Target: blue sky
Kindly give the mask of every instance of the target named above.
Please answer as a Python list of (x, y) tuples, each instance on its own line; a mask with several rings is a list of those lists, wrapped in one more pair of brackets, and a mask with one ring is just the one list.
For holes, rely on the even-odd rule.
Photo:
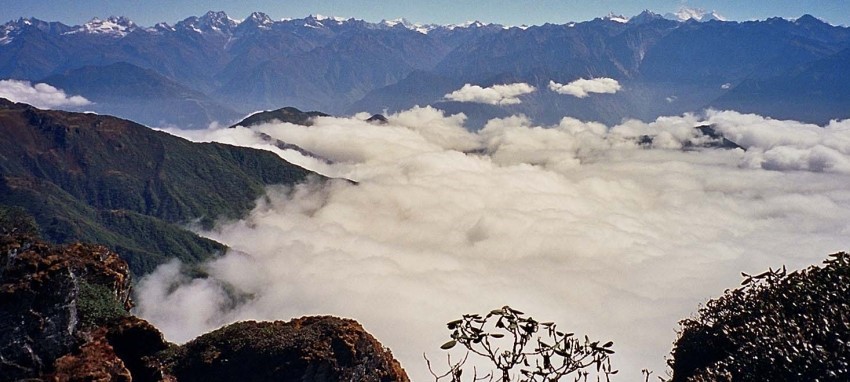
[(654, 0), (636, 1), (614, 0), (441, 0), (419, 1), (389, 0), (326, 0), (304, 1), (278, 0), (217, 1), (129, 0), (0, 0), (0, 22), (25, 17), (32, 17), (69, 24), (80, 24), (94, 17), (127, 16), (143, 26), (149, 26), (161, 21), (172, 23), (193, 15), (200, 15), (209, 10), (224, 10), (233, 18), (241, 19), (253, 11), (265, 12), (275, 19), (303, 17), (310, 14), (352, 17), (373, 21), (403, 17), (415, 22), (447, 24), (475, 20), (509, 25), (555, 23), (587, 20), (613, 12), (631, 17), (646, 8), (659, 13), (671, 12), (683, 6), (713, 10), (732, 20), (763, 19), (774, 16), (793, 18), (808, 13), (834, 24), (850, 26), (850, 0)]

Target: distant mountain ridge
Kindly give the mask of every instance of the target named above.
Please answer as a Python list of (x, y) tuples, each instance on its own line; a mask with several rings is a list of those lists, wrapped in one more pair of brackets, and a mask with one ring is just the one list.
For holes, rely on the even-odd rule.
[(47, 77), (42, 80), (69, 93), (81, 95), (95, 103), (86, 107), (88, 109), (106, 114), (115, 114), (149, 126), (177, 125), (186, 128), (207, 128), (209, 121), (228, 121), (242, 114), (200, 92), (189, 88), (150, 69), (146, 69), (124, 62), (120, 62), (101, 66), (86, 66)]
[[(632, 17), (611, 15), (584, 22), (513, 27), (475, 22), (458, 25), (416, 24), (403, 19), (374, 22), (317, 15), (297, 19), (275, 20), (258, 11), (239, 21), (220, 11), (189, 17), (172, 25), (164, 22), (145, 28), (124, 17), (98, 18), (80, 26), (23, 18), (0, 25), (0, 77), (42, 82), (54, 85), (92, 83), (69, 90), (92, 98), (98, 88), (121, 85), (125, 97), (140, 110), (135, 116), (128, 108), (102, 100), (93, 106), (96, 111), (139, 120), (147, 124), (202, 128), (214, 121), (230, 125), (241, 115), (288, 105), (304, 110), (320, 110), (336, 115), (359, 112), (384, 113), (419, 105), (433, 105), (471, 114), (475, 122), (506, 114), (522, 113), (544, 124), (566, 115), (612, 123), (628, 118), (653, 119), (657, 116), (695, 111), (721, 104), (733, 109), (771, 110), (766, 99), (742, 103), (725, 96), (737, 93), (736, 86), (770, 77), (780, 82), (795, 69), (833, 56), (850, 47), (850, 28), (830, 25), (807, 14), (795, 20), (775, 18), (760, 21), (730, 22), (711, 12), (682, 8), (678, 14), (662, 15), (648, 11)], [(483, 86), (525, 81), (539, 89), (521, 104), (502, 108), (446, 102), (442, 96), (468, 83)], [(549, 81), (560, 83), (592, 77), (610, 77), (622, 84), (621, 92), (579, 99), (546, 91)], [(832, 100), (830, 93), (807, 88), (803, 98), (831, 106), (789, 117), (817, 123), (850, 116), (850, 108), (844, 100)], [(92, 76), (92, 68), (107, 72), (120, 63), (129, 72), (150, 71), (160, 78), (146, 83), (138, 76), (110, 83), (109, 76)], [(158, 92), (171, 92), (169, 108), (142, 94), (151, 86), (159, 86)], [(822, 74), (843, 79), (838, 72)]]

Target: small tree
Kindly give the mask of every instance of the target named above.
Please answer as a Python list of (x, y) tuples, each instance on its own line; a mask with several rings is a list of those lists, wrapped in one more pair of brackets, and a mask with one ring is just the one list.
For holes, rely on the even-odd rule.
[(597, 375), (607, 377), (618, 372), (611, 368), (609, 355), (614, 353), (611, 341), (600, 345), (600, 341), (591, 342), (586, 335), (583, 340), (575, 337), (574, 333), (563, 332), (557, 329), (556, 324), (551, 322), (539, 322), (521, 312), (508, 306), (488, 312), (484, 317), (478, 314), (466, 314), (460, 319), (449, 322), (447, 326), (451, 332), (451, 340), (440, 346), (444, 350), (449, 350), (459, 344), (466, 348), (467, 354), (457, 362), (452, 362), (448, 357), (450, 370), (440, 376), (432, 371), (430, 361), (426, 358), (428, 366), (437, 381), (449, 378), (453, 382), (460, 382), (464, 367), (470, 353), (483, 357), (489, 360), (495, 368), (494, 372), (479, 376), (477, 370), (473, 369), (472, 381), (491, 380), (510, 382), (514, 376), (520, 382), (553, 382), (574, 374), (575, 381), (586, 380), (590, 373), (589, 369), (594, 365)]

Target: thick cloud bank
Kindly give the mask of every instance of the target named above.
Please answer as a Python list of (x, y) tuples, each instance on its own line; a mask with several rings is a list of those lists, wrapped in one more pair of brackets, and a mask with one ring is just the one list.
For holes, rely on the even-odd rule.
[(615, 79), (602, 77), (598, 78), (584, 79), (582, 78), (571, 82), (567, 84), (561, 84), (550, 80), (549, 85), (549, 89), (560, 94), (571, 95), (580, 98), (588, 97), (592, 93), (606, 93), (611, 94), (615, 93), (621, 89), (620, 85)]
[(44, 83), (39, 83), (32, 85), (29, 81), (9, 80), (0, 80), (0, 98), (5, 98), (15, 102), (26, 103), (41, 108), (50, 108), (74, 106), (83, 106), (91, 104), (90, 100), (78, 95), (68, 97), (64, 91)]
[(534, 92), (536, 88), (526, 83), (512, 83), (514, 84), (494, 85), (486, 88), (476, 85), (466, 84), (460, 89), (445, 95), (444, 97), (449, 100), (461, 102), (466, 102), (481, 103), (495, 105), (512, 105), (521, 103), (519, 96)]
[[(850, 120), (821, 127), (730, 112), (664, 117), (650, 123), (627, 121), (614, 127), (565, 117), (557, 126), (538, 126), (522, 116), (493, 120), (476, 134), (463, 129), (464, 117), (425, 107), (388, 116), (388, 125), (375, 125), (352, 119), (320, 118), (310, 127), (274, 123), (251, 130), (243, 128), (172, 132), (200, 141), (214, 140), (259, 148), (269, 145), (256, 137), (260, 132), (302, 147), (332, 161), (330, 165), (294, 151), (274, 149), (280, 156), (330, 175), (356, 180), (305, 184), (292, 188), (272, 187), (247, 219), (220, 223), (215, 230), (202, 233), (233, 248), (228, 254), (205, 265), (209, 278), (195, 280), (181, 274), (179, 263), (167, 264), (141, 282), (138, 288), (138, 313), (162, 328), (170, 340), (182, 341), (236, 319), (285, 319), (312, 314), (330, 314), (357, 318), (399, 358), (414, 380), (430, 380), (421, 353), (436, 361), (444, 356), (438, 348), (447, 338), (445, 323), (465, 313), (484, 312), (507, 303), (540, 319), (555, 321), (564, 329), (615, 342), (614, 364), (621, 370), (616, 381), (638, 380), (642, 367), (663, 375), (664, 359), (671, 349), (678, 320), (689, 316), (703, 301), (739, 284), (740, 272), (756, 272), (783, 264), (796, 268), (819, 262), (827, 253), (848, 249), (850, 222)], [(706, 123), (747, 150), (699, 148), (711, 142), (694, 127)]]

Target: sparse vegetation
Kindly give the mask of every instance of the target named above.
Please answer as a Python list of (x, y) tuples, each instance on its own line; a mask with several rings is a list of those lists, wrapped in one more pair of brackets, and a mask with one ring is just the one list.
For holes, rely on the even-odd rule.
[(426, 356), (426, 361), (436, 381), (447, 380), (458, 382), (463, 380), (469, 353), (488, 360), (496, 370), (479, 374), (476, 368), (466, 374), (469, 381), (530, 382), (552, 382), (571, 377), (576, 381), (585, 381), (591, 373), (596, 373), (597, 381), (619, 372), (612, 368), (609, 356), (614, 353), (612, 349), (613, 342), (592, 341), (586, 336), (582, 339), (577, 338), (574, 333), (560, 331), (554, 322), (540, 322), (508, 305), (482, 316), (478, 314), (468, 314), (457, 320), (448, 323), (447, 327), (451, 332), (451, 340), (442, 345), (442, 350), (449, 350), (460, 344), (468, 351), (458, 362), (449, 361), (449, 371), (441, 374), (436, 373)]
[(82, 327), (89, 328), (102, 325), (114, 319), (129, 315), (112, 291), (104, 285), (89, 283), (82, 280), (79, 284), (79, 293), (77, 301), (78, 310)]
[(38, 226), (33, 217), (22, 208), (2, 205), (0, 205), (0, 234), (26, 234), (34, 236), (38, 236)]

